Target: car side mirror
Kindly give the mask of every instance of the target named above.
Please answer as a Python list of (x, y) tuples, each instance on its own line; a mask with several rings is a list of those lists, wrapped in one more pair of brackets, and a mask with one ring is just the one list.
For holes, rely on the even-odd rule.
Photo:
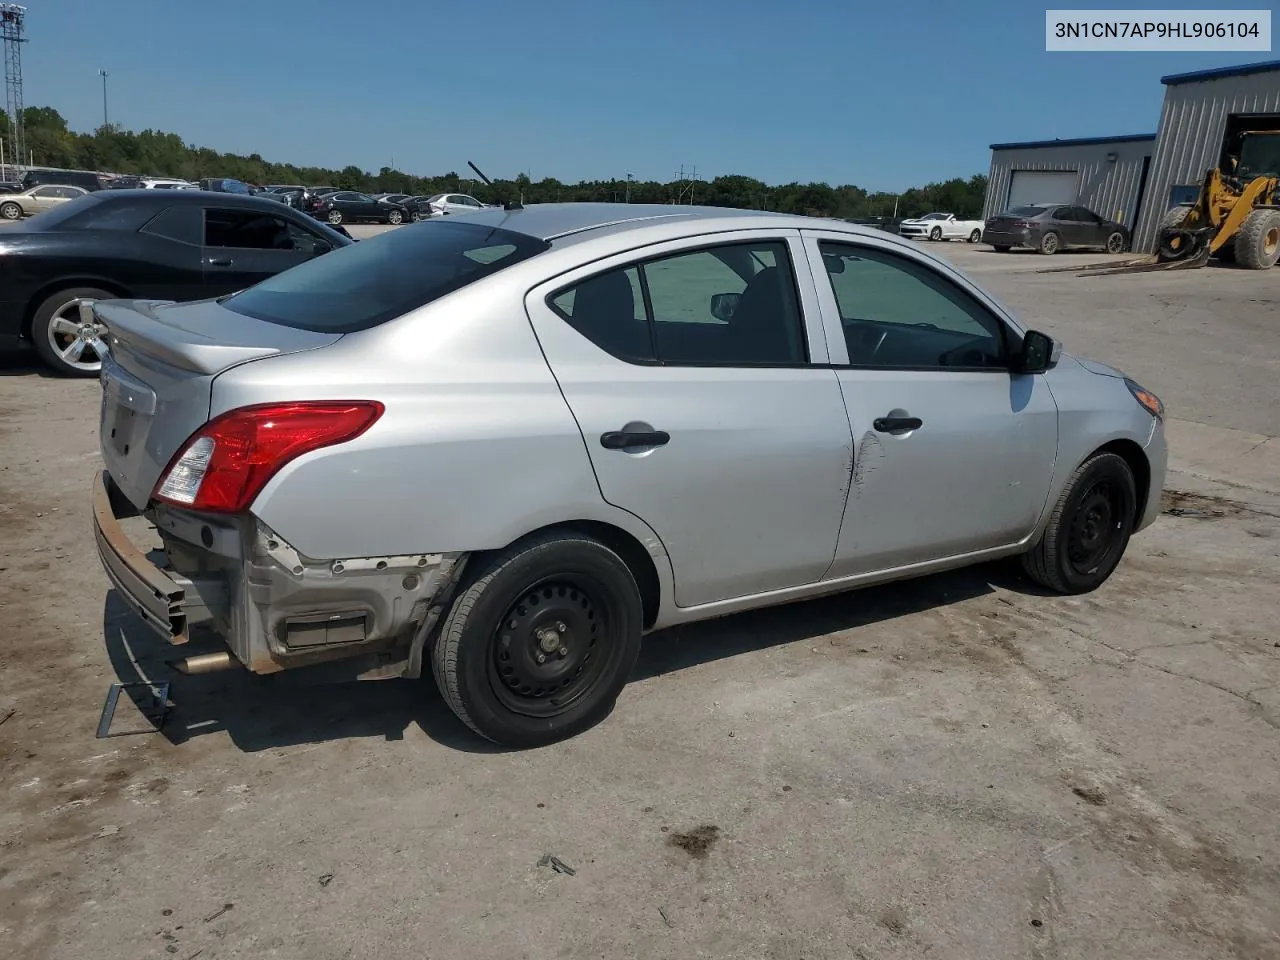
[(1061, 353), (1061, 345), (1047, 334), (1034, 330), (1028, 330), (1023, 338), (1017, 365), (1017, 372), (1027, 374), (1043, 373), (1057, 364)]
[(731, 318), (741, 298), (741, 293), (721, 293), (711, 296), (710, 312), (713, 317), (727, 323)]
[(326, 241), (320, 240), (314, 241), (312, 250), (313, 256), (317, 256), (325, 254), (332, 251), (333, 248), (331, 244)]

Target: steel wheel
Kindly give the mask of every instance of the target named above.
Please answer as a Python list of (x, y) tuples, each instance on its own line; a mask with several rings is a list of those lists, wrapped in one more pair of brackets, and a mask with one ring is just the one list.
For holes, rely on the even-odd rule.
[(1103, 478), (1085, 491), (1071, 521), (1066, 544), (1067, 560), (1074, 572), (1082, 576), (1091, 576), (1104, 566), (1119, 542), (1118, 535), (1122, 529), (1123, 501), (1115, 485)]
[(327, 213), (327, 220), (329, 223), (334, 225), (341, 224), (343, 220), (343, 216), (340, 210), (332, 209)]
[(0, 205), (0, 218), (7, 220), (19, 220), (23, 214), (22, 208), (16, 202), (7, 202)]
[(542, 580), (510, 607), (494, 635), (489, 677), (495, 693), (505, 708), (529, 717), (547, 717), (563, 712), (595, 685), (604, 672), (608, 658), (603, 651), (597, 651), (597, 642), (609, 632), (608, 606), (593, 599), (595, 584), (583, 583), (581, 577)]
[(1123, 234), (1119, 231), (1113, 231), (1107, 238), (1105, 246), (1106, 251), (1110, 254), (1118, 254), (1123, 252), (1125, 243)]

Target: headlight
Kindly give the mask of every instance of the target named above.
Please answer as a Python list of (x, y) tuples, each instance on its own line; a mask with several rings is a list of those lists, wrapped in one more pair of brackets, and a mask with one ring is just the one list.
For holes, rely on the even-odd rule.
[(1162, 419), (1164, 414), (1164, 405), (1158, 397), (1132, 380), (1126, 379), (1125, 384), (1137, 402), (1155, 418)]

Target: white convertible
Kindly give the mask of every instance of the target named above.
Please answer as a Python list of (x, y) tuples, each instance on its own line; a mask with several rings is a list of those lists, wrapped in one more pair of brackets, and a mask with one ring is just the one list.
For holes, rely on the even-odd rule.
[(960, 220), (953, 213), (933, 212), (918, 218), (905, 219), (900, 225), (899, 234), (907, 238), (936, 240), (951, 239), (964, 239), (973, 244), (981, 241), (984, 224), (983, 220)]

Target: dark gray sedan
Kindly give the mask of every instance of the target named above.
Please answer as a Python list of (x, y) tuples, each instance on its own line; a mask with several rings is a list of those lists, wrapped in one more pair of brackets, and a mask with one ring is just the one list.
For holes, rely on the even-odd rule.
[(1015, 207), (987, 220), (983, 233), (984, 242), (991, 244), (997, 252), (1007, 252), (1014, 247), (1030, 247), (1047, 256), (1068, 248), (1094, 249), (1117, 255), (1127, 249), (1130, 241), (1129, 230), (1122, 224), (1103, 218), (1080, 205), (1035, 204)]

